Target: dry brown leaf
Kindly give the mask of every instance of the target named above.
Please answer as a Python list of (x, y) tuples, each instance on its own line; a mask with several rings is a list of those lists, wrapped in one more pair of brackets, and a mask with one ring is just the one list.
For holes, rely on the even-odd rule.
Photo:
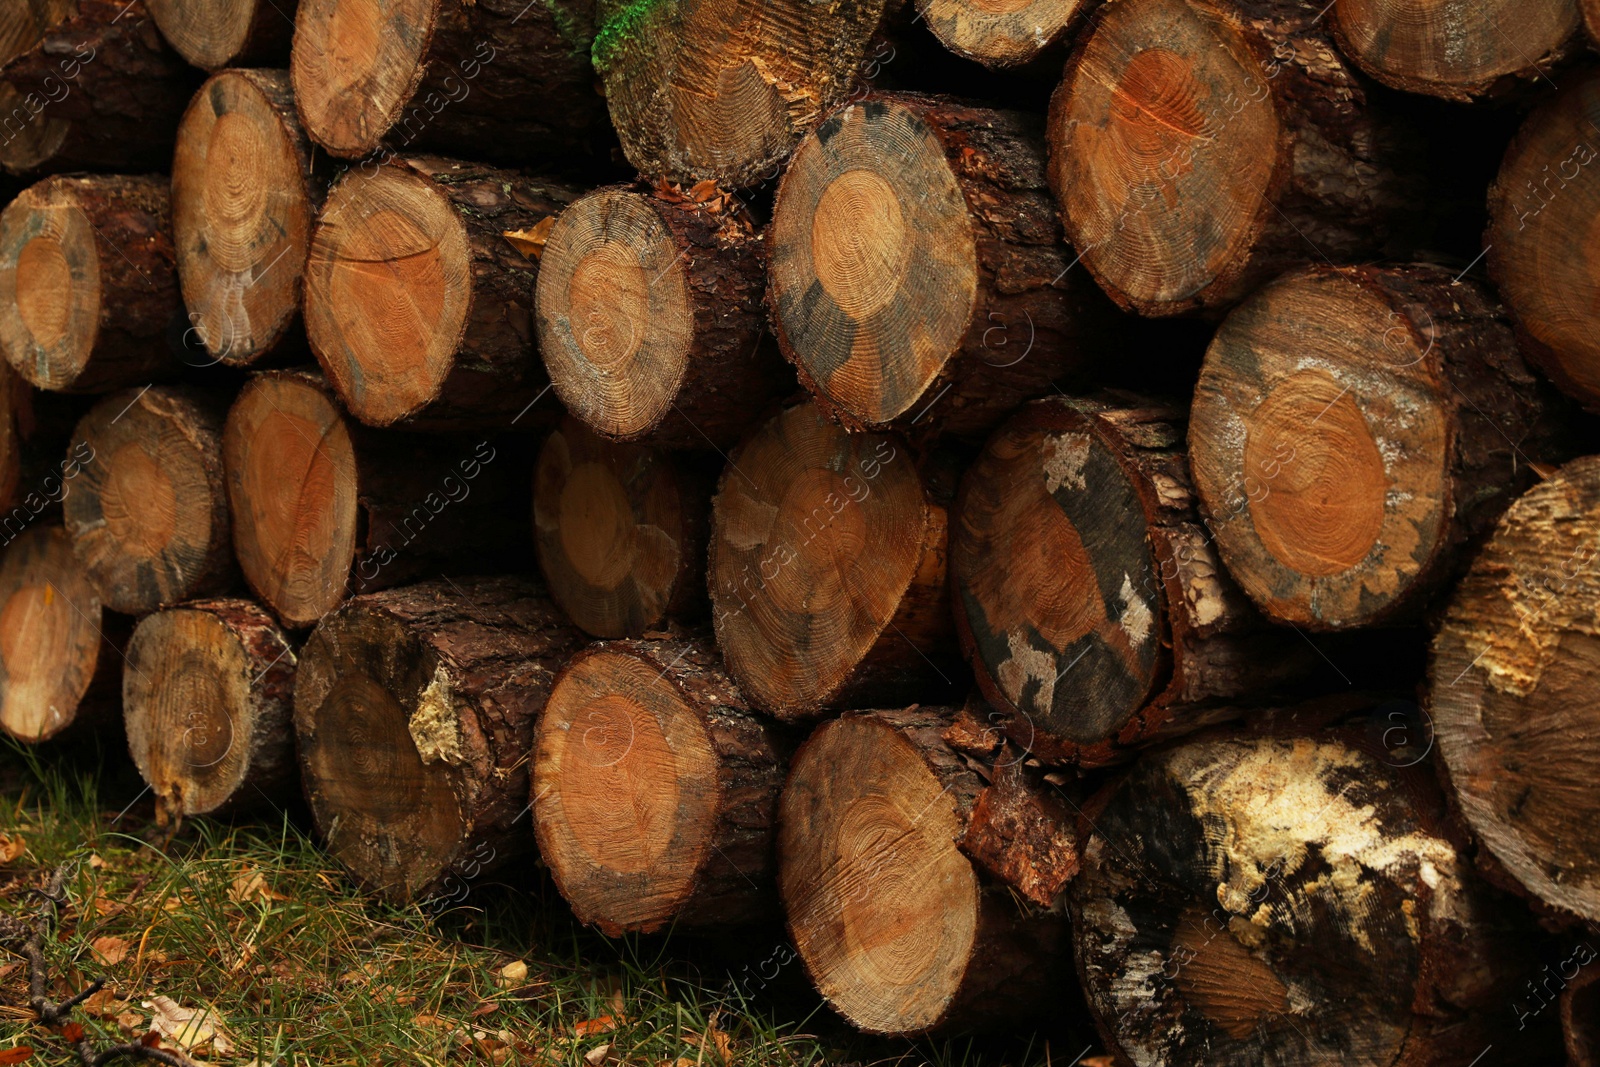
[(692, 186), (689, 191), (689, 196), (694, 202), (703, 204), (717, 196), (719, 192), (715, 179), (703, 179)]
[(92, 940), (91, 945), (91, 953), (95, 960), (104, 966), (113, 966), (123, 961), (127, 956), (130, 949), (129, 943), (120, 937), (112, 936), (105, 936)]
[(496, 983), (503, 988), (517, 986), (525, 982), (528, 974), (528, 968), (525, 962), (518, 960), (507, 964), (498, 970), (496, 977)]
[(130, 1006), (128, 1002), (118, 999), (111, 989), (102, 989), (85, 1000), (81, 1006), (88, 1015), (104, 1019), (115, 1019)]
[(526, 258), (537, 259), (541, 257), (550, 232), (555, 222), (555, 215), (545, 217), (529, 229), (503, 232), (502, 236), (515, 249)]
[(17, 1045), (0, 1051), (0, 1064), (18, 1064), (28, 1060), (33, 1056), (34, 1050), (29, 1046)]
[(578, 1021), (575, 1025), (575, 1034), (580, 1038), (608, 1032), (615, 1030), (617, 1026), (617, 1019), (611, 1015), (605, 1015), (596, 1018)]
[(595, 1047), (584, 1054), (583, 1060), (592, 1067), (599, 1067), (608, 1061), (612, 1045), (608, 1043)]
[(130, 1011), (123, 1011), (116, 1016), (116, 1022), (119, 1029), (126, 1036), (130, 1037), (144, 1031), (144, 1018), (141, 1014)]
[(152, 1030), (187, 1053), (207, 1045), (219, 1056), (229, 1056), (233, 1050), (233, 1043), (219, 1014), (211, 1008), (193, 1009), (184, 1007), (169, 997), (159, 995), (148, 1001), (141, 1002), (141, 1006), (152, 1011), (151, 1024)]
[(0, 834), (0, 864), (9, 864), (22, 855), (26, 849), (25, 839), (19, 834), (14, 835)]
[(233, 878), (229, 891), (229, 898), (235, 903), (244, 903), (254, 901), (268, 902), (286, 900), (286, 897), (273, 891), (260, 871), (254, 867), (246, 869)]
[(91, 854), (87, 862), (91, 868), (98, 869), (104, 868), (106, 865), (105, 861), (97, 854)]

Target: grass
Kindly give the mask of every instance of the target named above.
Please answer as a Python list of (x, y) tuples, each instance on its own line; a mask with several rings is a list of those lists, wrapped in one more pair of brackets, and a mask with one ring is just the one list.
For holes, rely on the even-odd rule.
[[(919, 1067), (1069, 1067), (1088, 1042), (1075, 1033), (968, 1041), (907, 1043), (863, 1039), (850, 1034), (807, 988), (799, 961), (788, 963), (782, 929), (744, 931), (721, 942), (674, 937), (607, 940), (577, 925), (549, 884), (528, 866), (499, 876), (531, 884), (478, 886), (464, 905), (439, 916), (388, 906), (358, 892), (317, 847), (294, 812), (235, 822), (192, 821), (173, 839), (151, 823), (152, 809), (121, 753), (40, 754), (14, 747), (0, 754), (0, 860), (0, 909), (0, 916), (32, 921), (41, 887), (58, 864), (71, 863), (65, 907), (47, 946), (52, 998), (64, 998), (104, 974), (108, 987), (76, 1014), (100, 1048), (145, 1034), (165, 998), (198, 1014), (162, 1046), (170, 1048), (222, 1026), (224, 1040), (198, 1041), (191, 1053), (196, 1060), (258, 1066), (472, 1062), (589, 1067), (604, 1063), (659, 1067), (749, 1067), (753, 1065), (892, 1064)], [(17, 1044), (34, 1048), (31, 1065), (76, 1063), (64, 1040), (36, 1023), (28, 1007), (26, 963), (10, 952), (0, 958), (0, 1054)]]

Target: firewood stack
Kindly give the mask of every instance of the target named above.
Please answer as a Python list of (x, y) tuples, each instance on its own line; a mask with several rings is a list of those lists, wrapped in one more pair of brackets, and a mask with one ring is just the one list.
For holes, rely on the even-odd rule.
[(166, 820), (272, 808), (302, 792), (327, 849), (361, 884), (394, 901), (457, 902), (489, 870), (514, 883), (542, 862), (580, 920), (608, 933), (709, 930), (783, 915), (806, 973), (849, 1024), (885, 1036), (1028, 1024), (1081, 992), (1118, 1064), (1429, 1064), (1595, 1062), (1594, 925), (1600, 917), (1600, 268), (1600, 63), (1590, 49), (1598, 8), (1571, 0), (1027, 0), (659, 0), (211, 0), (10, 0), (0, 12), (0, 351), (0, 727), (27, 743), (121, 731)]

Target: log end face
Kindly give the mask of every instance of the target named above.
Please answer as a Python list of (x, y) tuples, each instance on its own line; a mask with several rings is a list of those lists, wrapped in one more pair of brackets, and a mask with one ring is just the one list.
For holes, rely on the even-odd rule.
[(68, 181), (50, 179), (23, 192), (0, 215), (0, 343), (10, 364), (30, 383), (45, 390), (70, 391), (90, 361), (99, 333), (101, 310), (100, 261), (93, 228)]
[(100, 600), (74, 556), (70, 540), (62, 529), (41, 527), (22, 533), (7, 549), (0, 567), (0, 727), (17, 740), (32, 743), (49, 739), (69, 727), (95, 673), (101, 649)]
[(996, 70), (1026, 65), (1062, 39), (1088, 6), (1076, 0), (922, 0), (917, 5), (935, 36), (952, 51)]
[(188, 62), (205, 70), (215, 70), (231, 65), (244, 48), (257, 16), (257, 5), (264, 0), (146, 0), (146, 6), (168, 43)]
[(290, 62), (296, 105), (307, 134), (336, 157), (356, 159), (375, 151), (420, 83), (427, 50), (433, 35), (440, 0), (300, 0)]

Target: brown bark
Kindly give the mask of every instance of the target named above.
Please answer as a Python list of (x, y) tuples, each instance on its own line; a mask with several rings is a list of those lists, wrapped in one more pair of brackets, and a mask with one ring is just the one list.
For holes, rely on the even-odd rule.
[(146, 0), (152, 16), (171, 46), (191, 64), (211, 72), (226, 67), (278, 66), (288, 59), (298, 0)]
[(10, 364), (40, 389), (99, 394), (175, 374), (179, 366), (170, 349), (171, 332), (183, 309), (177, 281), (166, 180), (154, 177), (57, 177), (30, 186), (0, 214), (0, 343)]
[(529, 809), (528, 760), (537, 716), (547, 700), (556, 672), (582, 641), (533, 583), (522, 578), (445, 579), (357, 597), (323, 620), (301, 652), (295, 692), (295, 721), (305, 788), (315, 821), (329, 850), (357, 881), (394, 901), (454, 899), (479, 875), (525, 851), (532, 839), (520, 822)]
[(955, 708), (912, 708), (854, 713), (820, 726), (795, 756), (779, 807), (779, 884), (794, 942), (819, 992), (856, 1028), (873, 1033), (906, 1035), (1017, 1023), (1055, 1000), (1058, 957), (1066, 930), (1062, 915), (1021, 903), (1003, 886), (985, 877), (959, 846), (976, 811), (993, 789), (943, 737), (956, 715)]
[(306, 277), (305, 320), (311, 347), (344, 404), (367, 425), (388, 426), (404, 420), (407, 428), (482, 430), (489, 426), (532, 428), (540, 414), (526, 415), (549, 383), (535, 352), (533, 303), (538, 261), (513, 239), (558, 213), (578, 195), (574, 187), (501, 170), (431, 157), (412, 157), (377, 167), (368, 161), (345, 175), (330, 192), (313, 236)]
[(49, 27), (38, 42), (0, 68), (0, 165), (13, 174), (39, 174), (78, 170), (148, 171), (168, 169), (179, 120), (199, 80), (198, 73), (167, 45), (141, 0), (76, 0), (76, 13)]
[(1596, 960), (1596, 951), (1591, 941), (1586, 941), (1563, 963), (1562, 974), (1566, 976), (1566, 966), (1574, 964), (1583, 969), (1560, 993), (1560, 1012), (1569, 1067), (1591, 1067), (1600, 1062), (1600, 969), (1592, 966)]
[(1487, 289), (1436, 267), (1307, 267), (1273, 282), (1229, 314), (1207, 352), (1189, 421), (1190, 462), (1203, 513), (1228, 571), (1263, 612), (1275, 619), (1316, 630), (1336, 630), (1416, 618), (1534, 474), (1528, 463), (1548, 458), (1556, 398), (1524, 365), (1504, 311)]
[(277, 806), (288, 800), (298, 783), (292, 726), (292, 696), (296, 658), (288, 639), (261, 607), (243, 598), (195, 601), (146, 616), (135, 629), (128, 646), (122, 684), (123, 711), (130, 752), (139, 771), (156, 796), (159, 814), (181, 817)]
[(1095, 278), (1119, 306), (1148, 315), (1166, 315), (1229, 306), (1269, 278), (1312, 257), (1345, 263), (1367, 257), (1382, 246), (1404, 216), (1425, 210), (1424, 192), (1408, 174), (1411, 167), (1402, 131), (1368, 106), (1367, 89), (1335, 51), (1318, 19), (1318, 5), (1269, 0), (1115, 0), (1103, 6), (1083, 31), (1050, 108), (1051, 178), (1069, 239)]
[(532, 758), (533, 817), (542, 859), (579, 919), (614, 937), (628, 931), (652, 932), (665, 927), (722, 927), (776, 915), (774, 838), (776, 806), (786, 767), (787, 746), (770, 725), (752, 711), (721, 667), (720, 657), (707, 634), (596, 643), (573, 658), (560, 672), (539, 721)]
[(569, 409), (596, 431), (619, 441), (641, 440), (660, 448), (705, 450), (731, 447), (793, 385), (765, 335), (765, 248), (751, 223), (719, 199), (704, 204), (664, 189), (654, 193), (613, 185), (590, 193), (563, 210), (540, 255), (537, 308), (540, 350), (556, 392)]
[(1082, 373), (1109, 350), (1111, 306), (1074, 264), (1075, 255), (1064, 243), (1046, 182), (1043, 131), (1037, 117), (906, 94), (880, 94), (849, 105), (827, 118), (800, 146), (779, 187), (770, 235), (772, 318), (780, 345), (824, 410), (853, 430), (893, 428), (922, 437), (941, 433), (980, 437), (1016, 405)]
[(1307, 667), (1305, 643), (1293, 633), (1269, 630), (1223, 569), (1197, 512), (1187, 471), (1181, 415), (1157, 402), (1120, 394), (1098, 399), (1051, 398), (1028, 405), (1002, 427), (963, 479), (952, 536), (951, 562), (957, 631), (985, 697), (995, 706), (1010, 737), (1041, 758), (1099, 765), (1127, 757), (1130, 749), (1236, 714), (1239, 701), (1260, 702)]

